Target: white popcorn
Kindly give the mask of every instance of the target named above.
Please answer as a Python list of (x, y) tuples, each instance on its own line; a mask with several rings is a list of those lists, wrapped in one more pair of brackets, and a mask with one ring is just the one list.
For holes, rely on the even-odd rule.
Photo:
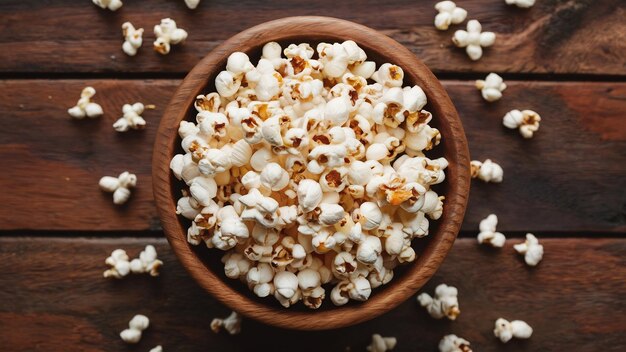
[(142, 336), (142, 332), (149, 327), (149, 320), (146, 316), (138, 314), (131, 319), (129, 323), (129, 328), (124, 330), (120, 334), (120, 336), (124, 342), (131, 344), (135, 344), (139, 342)]
[(200, 2), (200, 0), (184, 0), (184, 1), (186, 5), (189, 9), (196, 9)]
[[(181, 121), (178, 130), (183, 151), (171, 159), (170, 168), (175, 177), (185, 183), (175, 211), (190, 221), (186, 240), (193, 245), (201, 244), (224, 251), (222, 258), (225, 277), (244, 281), (257, 297), (273, 297), (286, 309), (300, 301), (310, 309), (320, 308), (327, 294), (334, 304), (342, 305), (351, 300), (363, 301), (369, 298), (373, 289), (389, 283), (397, 265), (414, 261), (417, 256), (411, 240), (428, 235), (429, 219), (437, 219), (442, 215), (444, 198), (430, 188), (444, 181), (447, 162), (444, 158), (430, 160), (423, 154), (440, 143), (441, 133), (429, 125), (434, 116), (423, 109), (427, 104), (426, 93), (417, 85), (403, 87), (404, 71), (390, 62), (378, 67), (354, 41), (348, 40), (342, 43), (320, 43), (315, 50), (307, 43), (281, 45), (274, 42), (264, 44), (260, 60), (252, 62), (246, 53), (232, 52), (215, 80), (215, 91), (197, 95), (193, 103), (197, 113), (194, 121)], [(332, 283), (334, 287), (328, 294), (322, 285)]]
[(496, 232), (496, 228), (498, 221), (496, 214), (491, 214), (481, 221), (479, 225), (479, 229), (480, 231), (477, 237), (478, 243), (482, 244), (486, 244), (490, 245), (494, 247), (503, 247), (506, 240), (505, 236), (501, 232)]
[(161, 345), (158, 345), (156, 346), (149, 351), (150, 352), (163, 352), (163, 349)]
[(69, 115), (77, 119), (82, 119), (85, 117), (94, 118), (102, 115), (103, 111), (102, 107), (98, 103), (91, 102), (91, 98), (96, 94), (96, 90), (92, 87), (85, 87), (81, 93), (81, 97), (78, 101), (76, 105), (68, 110)]
[(476, 80), (475, 86), (476, 84), (477, 89), (481, 90), (482, 97), (489, 102), (493, 102), (499, 100), (502, 96), (502, 91), (506, 89), (507, 85), (503, 81), (502, 77), (495, 73), (491, 73), (483, 80)]
[(378, 334), (372, 334), (372, 340), (371, 344), (367, 347), (367, 351), (372, 352), (385, 352), (390, 351), (394, 349), (397, 343), (397, 339), (394, 337), (383, 337)]
[(241, 325), (242, 319), (240, 315), (236, 312), (232, 311), (230, 315), (224, 319), (216, 318), (213, 319), (210, 325), (212, 331), (216, 333), (220, 332), (222, 328), (227, 331), (231, 335), (235, 335), (241, 333)]
[(535, 4), (535, 0), (505, 0), (505, 3), (508, 5), (514, 5), (521, 8), (529, 8), (533, 6)]
[(453, 334), (451, 334), (443, 337), (440, 341), (438, 347), (440, 352), (472, 352), (472, 349), (470, 347), (470, 342), (464, 339)]
[(524, 255), (524, 258), (527, 265), (531, 266), (535, 266), (542, 260), (544, 251), (543, 246), (539, 242), (537, 238), (531, 233), (526, 233), (526, 241), (522, 243), (514, 245), (514, 248), (519, 254)]
[(502, 182), (503, 178), (503, 170), (500, 165), (494, 162), (487, 158), (484, 162), (482, 162), (475, 160), (471, 161), (470, 165), (471, 167), (471, 178), (477, 178), (485, 182), (491, 182), (498, 183)]
[(333, 225), (337, 223), (343, 219), (345, 214), (344, 209), (341, 205), (337, 204), (330, 204), (324, 203), (320, 205), (320, 212), (318, 220), (322, 225), (327, 226)]
[(526, 322), (519, 320), (514, 320), (510, 322), (502, 318), (500, 318), (495, 321), (494, 335), (498, 338), (504, 343), (508, 342), (510, 340), (514, 337), (520, 339), (527, 339), (531, 337), (533, 330)]
[(279, 191), (285, 188), (289, 182), (289, 176), (286, 170), (283, 169), (279, 164), (275, 163), (268, 163), (263, 169), (260, 175), (260, 181), (262, 185), (274, 191)]
[(508, 128), (513, 129), (519, 129), (521, 135), (525, 138), (533, 138), (534, 132), (538, 131), (541, 119), (539, 114), (531, 110), (510, 110), (503, 118), (503, 125)]
[(311, 211), (317, 207), (321, 201), (322, 197), (322, 191), (321, 187), (318, 182), (312, 181), (314, 180), (305, 179), (298, 184), (298, 188), (297, 192), (299, 204), (303, 211), (307, 212)]
[(106, 257), (105, 263), (111, 267), (102, 274), (106, 278), (110, 277), (120, 279), (124, 277), (130, 273), (130, 268), (129, 257), (123, 249), (115, 249), (107, 259)]
[(251, 157), (250, 161), (250, 165), (254, 170), (258, 171), (262, 171), (267, 164), (275, 161), (275, 157), (269, 148), (261, 148), (254, 152)]
[(131, 193), (130, 189), (135, 187), (137, 182), (137, 177), (133, 174), (128, 173), (130, 172), (125, 171), (117, 177), (105, 176), (100, 179), (99, 185), (102, 190), (106, 192), (113, 193), (113, 200), (114, 204), (119, 205), (124, 204), (129, 198)]
[(381, 225), (382, 217), (382, 212), (376, 203), (372, 202), (365, 202), (360, 205), (359, 211), (360, 215), (359, 220), (364, 230), (371, 230), (376, 228)]
[(124, 104), (122, 109), (124, 115), (113, 124), (113, 128), (118, 132), (125, 132), (131, 129), (142, 129), (146, 126), (146, 122), (141, 115), (144, 111), (145, 107), (142, 103), (136, 103), (131, 105), (129, 104)]
[(419, 294), (417, 298), (420, 305), (426, 308), (431, 317), (438, 319), (445, 317), (451, 320), (455, 320), (460, 313), (457, 295), (458, 291), (455, 287), (444, 284), (441, 284), (436, 287), (434, 297), (432, 297), (426, 293)]
[(143, 28), (135, 29), (131, 22), (125, 22), (122, 26), (122, 30), (125, 40), (122, 46), (123, 52), (130, 56), (135, 56), (142, 43)]
[(404, 76), (403, 70), (398, 66), (388, 63), (386, 63), (381, 65), (377, 71), (373, 73), (371, 78), (378, 83), (386, 87), (400, 87), (402, 84)]
[(440, 30), (447, 30), (451, 24), (458, 24), (462, 23), (465, 19), (467, 15), (467, 11), (464, 9), (456, 6), (456, 4), (452, 1), (443, 1), (436, 3), (435, 9), (440, 12), (436, 15), (434, 23), (436, 28)]
[(130, 269), (134, 274), (149, 273), (152, 277), (159, 276), (159, 270), (163, 263), (161, 260), (157, 259), (157, 253), (155, 248), (151, 245), (147, 245), (144, 250), (140, 253), (139, 258), (133, 259), (130, 263)]
[(482, 25), (476, 20), (470, 20), (467, 24), (467, 31), (463, 30), (457, 30), (454, 34), (452, 41), (457, 47), (466, 48), (466, 52), (470, 59), (475, 61), (481, 58), (483, 52), (482, 47), (488, 47), (494, 44), (496, 36), (494, 32), (482, 32)]
[(160, 24), (154, 26), (154, 34), (157, 38), (154, 42), (154, 50), (163, 55), (168, 54), (170, 51), (172, 44), (178, 44), (182, 42), (187, 38), (188, 34), (185, 30), (178, 28), (175, 21), (169, 18), (161, 20)]
[(277, 223), (276, 211), (278, 210), (279, 206), (278, 202), (272, 198), (263, 196), (258, 189), (253, 188), (245, 195), (240, 197), (239, 200), (245, 208), (241, 214), (241, 220), (254, 220), (258, 223), (268, 228), (276, 225)]
[(381, 242), (379, 238), (375, 236), (365, 236), (360, 242), (357, 249), (356, 258), (359, 262), (366, 264), (374, 264), (381, 254), (382, 250), (382, 246)]
[(108, 9), (112, 11), (116, 11), (117, 10), (123, 6), (123, 2), (120, 0), (92, 0), (93, 3), (103, 9)]

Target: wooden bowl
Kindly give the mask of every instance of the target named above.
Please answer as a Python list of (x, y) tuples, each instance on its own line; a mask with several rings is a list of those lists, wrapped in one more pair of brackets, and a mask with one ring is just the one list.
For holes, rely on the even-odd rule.
[[(157, 208), (166, 235), (176, 255), (195, 280), (208, 292), (231, 309), (268, 324), (297, 330), (320, 330), (344, 327), (368, 320), (387, 312), (415, 294), (429, 279), (440, 265), (453, 243), (460, 228), (468, 199), (470, 180), (468, 147), (460, 119), (446, 92), (433, 74), (414, 54), (394, 40), (370, 28), (344, 20), (325, 17), (291, 17), (264, 23), (246, 30), (228, 39), (202, 59), (187, 76), (175, 93), (161, 121), (154, 147), (152, 177)], [(327, 299), (318, 311), (295, 306), (287, 309), (277, 304), (273, 298), (256, 298), (240, 281), (226, 278), (223, 272), (223, 266), (219, 261), (223, 253), (191, 245), (186, 241), (186, 230), (190, 222), (175, 214), (177, 201), (181, 194), (182, 182), (174, 178), (169, 168), (170, 159), (181, 149), (177, 131), (180, 120), (195, 118), (194, 100), (197, 95), (214, 91), (214, 77), (224, 68), (228, 55), (236, 51), (246, 52), (253, 62), (259, 58), (261, 47), (269, 41), (276, 41), (282, 44), (306, 42), (313, 44), (321, 41), (339, 42), (350, 39), (354, 40), (366, 51), (369, 60), (374, 60), (379, 65), (385, 62), (395, 63), (404, 69), (406, 85), (418, 84), (428, 97), (427, 109), (433, 113), (433, 125), (441, 131), (442, 141), (428, 156), (444, 155), (450, 163), (446, 171), (446, 181), (439, 186), (438, 193), (445, 196), (443, 216), (437, 221), (431, 221), (431, 234), (427, 237), (413, 242), (418, 256), (415, 262), (404, 266), (389, 284), (374, 290), (367, 302), (352, 302), (345, 306), (336, 307)]]

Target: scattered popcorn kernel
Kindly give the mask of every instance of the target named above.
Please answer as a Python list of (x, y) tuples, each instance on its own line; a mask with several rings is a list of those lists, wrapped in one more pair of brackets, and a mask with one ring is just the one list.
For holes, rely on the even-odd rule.
[[(215, 91), (197, 95), (194, 104), (197, 113), (194, 120), (182, 121), (178, 129), (182, 152), (172, 158), (169, 169), (185, 188), (175, 211), (189, 221), (187, 239), (190, 244), (225, 251), (222, 260), (226, 277), (243, 281), (257, 297), (272, 297), (287, 309), (300, 301), (309, 309), (319, 309), (327, 297), (335, 305), (368, 300), (374, 289), (391, 282), (397, 265), (415, 261), (418, 255), (412, 247), (412, 240), (428, 235), (429, 222), (442, 216), (444, 198), (430, 187), (443, 182), (448, 162), (443, 158), (431, 160), (423, 154), (441, 143), (441, 132), (428, 125), (434, 115), (423, 109), (427, 104), (426, 94), (418, 85), (404, 86), (404, 70), (395, 64), (367, 61), (367, 54), (356, 42), (348, 40), (342, 43), (320, 43), (315, 49), (306, 43), (280, 44), (273, 42), (263, 45), (261, 57), (254, 61), (244, 52), (231, 53), (215, 79)], [(136, 260), (131, 263), (131, 269), (147, 270)]]
[(496, 214), (490, 214), (489, 216), (481, 221), (479, 225), (479, 229), (480, 231), (477, 238), (479, 244), (487, 244), (493, 247), (503, 247), (506, 240), (505, 236), (501, 232), (496, 232), (496, 228), (498, 221)]
[(504, 343), (508, 342), (510, 340), (514, 337), (520, 339), (527, 339), (531, 337), (533, 330), (526, 322), (519, 320), (515, 320), (510, 322), (502, 318), (500, 318), (495, 321), (494, 335), (498, 338)]
[(96, 90), (92, 87), (87, 87), (82, 90), (81, 94), (81, 98), (78, 100), (77, 105), (69, 109), (68, 110), (69, 115), (77, 119), (82, 119), (85, 117), (94, 118), (103, 115), (103, 109), (99, 104), (91, 102), (91, 98), (96, 94)]
[(491, 73), (483, 80), (476, 80), (476, 85), (477, 89), (481, 90), (482, 97), (489, 102), (493, 102), (499, 100), (502, 96), (502, 91), (506, 89), (506, 85), (503, 81), (502, 77), (495, 73)]
[(444, 284), (441, 284), (435, 288), (435, 296), (433, 297), (425, 293), (418, 295), (417, 299), (421, 306), (426, 308), (426, 309), (431, 316), (436, 319), (440, 319), (446, 317), (451, 320), (455, 320), (460, 313), (459, 305), (457, 296), (458, 292), (456, 288), (452, 286), (448, 286)]
[(481, 59), (483, 52), (483, 47), (488, 47), (494, 44), (496, 36), (494, 32), (482, 32), (482, 25), (476, 20), (470, 20), (467, 24), (467, 30), (457, 30), (454, 34), (452, 41), (457, 47), (466, 48), (466, 52), (470, 59), (475, 61)]
[(526, 242), (514, 245), (514, 249), (520, 254), (524, 255), (524, 258), (527, 265), (532, 266), (536, 266), (542, 259), (544, 250), (543, 249), (543, 245), (539, 244), (538, 240), (532, 233), (526, 233)]
[(116, 11), (117, 10), (123, 6), (123, 2), (120, 0), (92, 0), (94, 4), (98, 6), (103, 9), (108, 9), (112, 11)]
[(137, 176), (126, 171), (121, 174), (117, 177), (105, 176), (100, 179), (99, 185), (102, 190), (106, 192), (113, 193), (113, 200), (114, 204), (119, 205), (124, 204), (129, 198), (131, 193), (130, 189), (135, 187), (137, 182)]
[(143, 28), (135, 29), (133, 25), (129, 22), (125, 22), (122, 26), (122, 30), (125, 40), (122, 46), (123, 52), (130, 56), (135, 56), (142, 43)]
[(394, 349), (397, 343), (397, 339), (394, 337), (383, 337), (378, 334), (372, 334), (372, 340), (371, 344), (367, 347), (367, 351), (372, 352), (383, 352), (390, 351)]
[(453, 334), (451, 334), (443, 337), (440, 341), (438, 347), (440, 352), (472, 352), (472, 349), (470, 347), (470, 342), (464, 339)]
[(503, 118), (503, 125), (508, 128), (513, 129), (519, 129), (521, 135), (525, 138), (533, 138), (534, 132), (538, 131), (541, 119), (539, 114), (531, 110), (510, 110)]
[(502, 182), (503, 178), (503, 169), (497, 164), (489, 159), (487, 159), (483, 162), (475, 160), (471, 161), (470, 165), (471, 169), (471, 178), (477, 178), (485, 182), (489, 182), (498, 183)]
[(133, 273), (138, 274), (144, 273), (148, 273), (152, 276), (158, 276), (160, 267), (163, 265), (163, 262), (157, 259), (157, 253), (155, 247), (151, 245), (147, 245), (144, 250), (140, 253), (139, 258), (133, 259), (130, 263), (130, 268)]
[(149, 320), (146, 316), (138, 314), (131, 319), (129, 323), (129, 328), (124, 330), (120, 334), (120, 336), (124, 342), (131, 344), (135, 344), (139, 342), (141, 338), (143, 331), (149, 327)]
[(182, 42), (187, 38), (188, 34), (185, 30), (178, 28), (175, 21), (169, 18), (165, 18), (167, 19), (162, 19), (160, 25), (155, 25), (154, 29), (154, 33), (157, 38), (154, 42), (154, 49), (159, 53), (164, 55), (169, 53), (171, 48), (171, 44), (178, 44)]
[(123, 249), (115, 249), (107, 259), (106, 257), (105, 263), (111, 267), (102, 274), (106, 278), (115, 278), (120, 279), (124, 277), (130, 273), (130, 268), (129, 257)]
[(163, 352), (163, 349), (161, 345), (158, 345), (156, 346), (149, 351), (150, 352)]
[(143, 114), (145, 108), (142, 103), (136, 103), (131, 105), (129, 104), (124, 104), (123, 109), (123, 116), (119, 119), (113, 124), (113, 128), (118, 132), (125, 132), (131, 129), (142, 129), (146, 126), (146, 121), (139, 115)]
[(196, 9), (200, 2), (200, 0), (185, 0), (185, 2), (186, 6), (190, 9)]
[(238, 313), (233, 311), (228, 317), (223, 319), (215, 318), (212, 321), (210, 325), (212, 331), (216, 333), (220, 332), (222, 328), (227, 331), (230, 335), (234, 335), (239, 334), (241, 330), (241, 326), (242, 318)]
[(505, 3), (508, 5), (514, 5), (521, 8), (529, 8), (533, 6), (535, 4), (535, 0), (505, 0)]
[(434, 23), (436, 28), (440, 30), (447, 30), (451, 24), (458, 24), (462, 23), (465, 19), (467, 15), (467, 11), (462, 8), (456, 6), (456, 4), (452, 1), (443, 1), (436, 3), (435, 9), (440, 12), (436, 15)]

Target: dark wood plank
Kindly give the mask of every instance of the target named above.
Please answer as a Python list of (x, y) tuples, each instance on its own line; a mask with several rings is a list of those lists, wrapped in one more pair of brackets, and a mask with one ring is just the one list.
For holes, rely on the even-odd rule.
[[(101, 80), (89, 81), (67, 80), (10, 80), (0, 82), (0, 143), (0, 168), (4, 173), (0, 180), (0, 202), (12, 215), (0, 217), (0, 230), (70, 230), (93, 231), (158, 230), (160, 226), (153, 203), (150, 164), (153, 140), (160, 117), (179, 80)], [(626, 180), (623, 176), (626, 162), (626, 83), (596, 83), (510, 82), (502, 100), (493, 104), (485, 103), (471, 82), (443, 81), (458, 110), (464, 125), (473, 159), (492, 158), (504, 167), (504, 183), (492, 185), (473, 180), (468, 209), (462, 231), (476, 231), (479, 221), (491, 212), (498, 213), (500, 231), (573, 232), (626, 232)], [(110, 194), (102, 193), (96, 185), (102, 175), (115, 174), (127, 170), (138, 174), (140, 184), (124, 207), (114, 207)], [(529, 108), (538, 111), (543, 118), (540, 130), (532, 140), (524, 140), (516, 131), (508, 130), (501, 125), (501, 117), (512, 108)], [(157, 104), (157, 110), (148, 110), (144, 115), (148, 122), (146, 130), (117, 134), (110, 125), (120, 116), (122, 104), (136, 101)], [(96, 120), (72, 121), (65, 111), (71, 107), (86, 84), (93, 85), (98, 91), (95, 100), (103, 105), (106, 115)]]
[[(299, 332), (274, 328), (246, 319), (240, 336), (216, 335), (208, 329), (212, 317), (227, 315), (228, 311), (198, 287), (184, 271), (163, 239), (132, 239), (0, 238), (0, 261), (13, 274), (0, 276), (0, 338), (6, 351), (28, 350), (59, 351), (68, 349), (90, 351), (128, 350), (118, 335), (135, 313), (142, 313), (151, 318), (151, 326), (135, 350), (143, 352), (160, 343), (166, 351), (238, 351), (259, 350), (286, 351), (290, 350), (313, 351), (363, 351), (373, 332), (398, 337), (397, 351), (433, 351), (442, 335), (453, 333), (468, 339), (476, 351), (623, 351), (626, 346), (623, 337), (626, 332), (625, 309), (626, 239), (542, 239), (546, 254), (538, 267), (529, 270), (511, 246), (520, 240), (509, 240), (502, 250), (491, 250), (478, 246), (473, 239), (459, 239), (441, 268), (425, 289), (429, 293), (441, 282), (458, 287), (461, 315), (455, 322), (433, 320), (411, 299), (382, 317), (353, 327), (321, 332)], [(103, 260), (115, 248), (124, 248), (134, 257), (146, 243), (156, 244), (159, 256), (165, 263), (160, 278), (130, 277), (120, 281), (105, 280), (100, 276), (105, 268)], [(532, 338), (526, 341), (513, 341), (504, 346), (492, 335), (493, 323), (499, 317), (525, 320), (535, 329)]]
[[(539, 1), (531, 10), (525, 10), (505, 5), (503, 1), (476, 0), (459, 3), (469, 12), (468, 19), (477, 19), (483, 23), (484, 29), (496, 32), (498, 36), (495, 46), (487, 50), (483, 59), (476, 63), (470, 61), (462, 50), (453, 46), (450, 39), (457, 26), (443, 33), (433, 27), (435, 1), (392, 0), (383, 2), (371, 0), (345, 2), (330, 0), (254, 1), (204, 0), (196, 11), (187, 10), (182, 0), (152, 0), (149, 7), (140, 1), (127, 1), (122, 9), (114, 13), (97, 8), (86, 1), (60, 0), (55, 1), (5, 0), (0, 3), (0, 52), (4, 53), (0, 66), (0, 72), (104, 72), (145, 72), (154, 73), (171, 72), (184, 73), (189, 71), (197, 61), (223, 40), (248, 27), (282, 17), (300, 15), (319, 15), (343, 18), (378, 29), (404, 44), (436, 72), (476, 72), (559, 73), (624, 75), (626, 71), (626, 20), (626, 2), (619, 0), (578, 0), (574, 1), (548, 0)], [(165, 17), (172, 17), (190, 33), (188, 42), (165, 58), (155, 53), (150, 47), (153, 40), (152, 27)], [(131, 21), (137, 26), (145, 28), (144, 45), (137, 57), (129, 58), (121, 52), (121, 23)]]

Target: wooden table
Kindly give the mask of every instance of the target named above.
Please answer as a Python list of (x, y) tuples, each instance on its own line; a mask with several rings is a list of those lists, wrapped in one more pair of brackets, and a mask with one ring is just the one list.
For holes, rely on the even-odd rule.
[[(442, 33), (433, 27), (434, 1), (396, 0), (339, 1), (333, 0), (302, 1), (203, 0), (197, 11), (189, 11), (181, 0), (127, 1), (122, 9), (114, 13), (97, 8), (88, 1), (3, 0), (0, 4), (0, 229), (0, 349), (4, 351), (146, 351), (160, 343), (168, 351), (225, 351), (254, 350), (362, 351), (374, 333), (398, 337), (397, 351), (435, 350), (440, 337), (451, 332), (470, 340), (475, 351), (622, 351), (626, 349), (626, 69), (626, 3), (621, 0), (540, 0), (530, 11), (507, 6), (500, 0), (458, 1), (487, 30), (497, 32), (497, 40), (480, 61), (472, 62), (449, 41), (455, 28)], [(462, 314), (456, 322), (432, 320), (412, 299), (378, 319), (346, 329), (310, 333), (282, 330), (245, 320), (241, 336), (216, 335), (207, 327), (213, 317), (226, 315), (228, 311), (196, 286), (174, 257), (162, 234), (152, 198), (150, 166), (153, 139), (161, 115), (176, 86), (197, 60), (226, 38), (254, 24), (289, 15), (331, 15), (375, 27), (413, 50), (442, 80), (463, 119), (473, 159), (493, 158), (506, 170), (503, 184), (473, 183), (470, 202), (462, 231), (449, 257), (425, 289), (430, 292), (442, 281), (459, 288)], [(125, 248), (133, 257), (148, 243), (155, 244), (165, 264), (161, 278), (133, 277), (118, 281), (103, 280), (104, 259), (114, 248)], [(139, 176), (139, 185), (128, 204), (117, 208), (97, 186), (98, 178), (128, 169)], [(190, 33), (188, 41), (163, 57), (151, 51), (152, 25), (169, 16)], [(527, 140), (501, 126), (502, 115), (513, 108), (538, 110), (544, 120), (535, 138)], [(149, 123), (145, 131), (117, 134), (110, 126), (121, 114), (121, 105), (138, 101), (158, 106), (143, 115)], [(493, 321), (499, 317), (526, 320), (536, 330), (530, 340), (501, 344), (492, 335)], [(67, 114), (85, 85), (93, 85), (106, 115), (96, 120), (72, 121)], [(499, 228), (509, 239), (502, 251), (478, 247), (475, 237), (479, 220), (494, 211), (500, 218)], [(511, 247), (527, 232), (535, 233), (545, 246), (545, 258), (537, 268), (529, 269)], [(509, 86), (502, 100), (492, 104), (485, 103), (472, 83), (490, 72), (500, 72)], [(151, 327), (137, 347), (126, 346), (117, 336), (136, 312), (150, 316)], [(146, 29), (143, 49), (132, 59), (121, 52), (121, 24), (127, 20)]]

